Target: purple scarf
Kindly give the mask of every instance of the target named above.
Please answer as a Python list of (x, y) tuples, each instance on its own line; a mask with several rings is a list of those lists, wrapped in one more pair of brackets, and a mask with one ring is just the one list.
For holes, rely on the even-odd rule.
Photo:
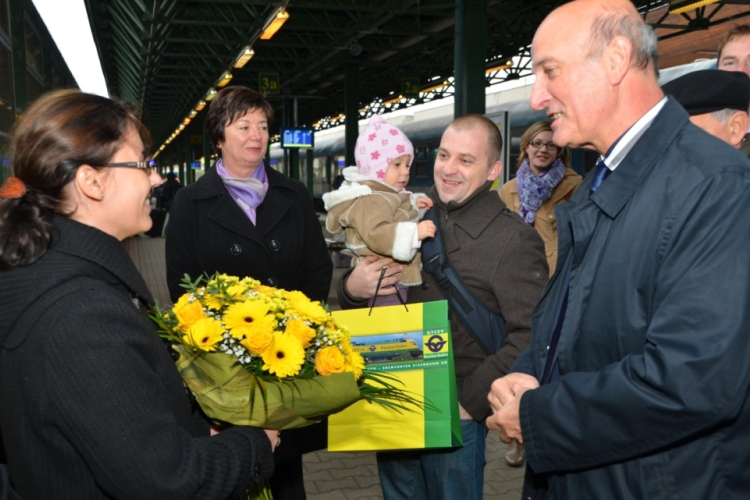
[(543, 203), (549, 199), (553, 190), (565, 176), (566, 169), (560, 158), (557, 158), (550, 166), (537, 177), (533, 173), (527, 159), (517, 171), (517, 189), (521, 204), (521, 215), (529, 225), (534, 226), (536, 212)]
[(264, 163), (262, 161), (252, 175), (248, 178), (237, 178), (232, 176), (223, 165), (223, 160), (220, 158), (216, 163), (216, 169), (219, 176), (232, 197), (238, 205), (248, 217), (255, 226), (256, 222), (256, 212), (257, 208), (264, 200), (268, 187), (268, 182)]

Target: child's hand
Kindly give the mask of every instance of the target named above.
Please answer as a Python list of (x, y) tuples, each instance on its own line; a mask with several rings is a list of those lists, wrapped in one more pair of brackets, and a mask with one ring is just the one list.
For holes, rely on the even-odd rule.
[(422, 209), (428, 209), (432, 207), (433, 206), (433, 202), (431, 198), (422, 196), (424, 197), (420, 197), (416, 199), (417, 208), (421, 210)]
[(430, 220), (426, 220), (418, 223), (418, 240), (421, 241), (429, 237), (434, 237), (436, 232), (436, 227), (434, 223)]

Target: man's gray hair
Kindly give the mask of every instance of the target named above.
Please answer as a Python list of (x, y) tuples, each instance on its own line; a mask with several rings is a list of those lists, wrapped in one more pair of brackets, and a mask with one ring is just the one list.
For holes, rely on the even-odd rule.
[(589, 41), (590, 48), (586, 58), (599, 60), (605, 47), (617, 36), (624, 36), (631, 42), (633, 49), (631, 56), (631, 65), (641, 69), (646, 69), (651, 62), (658, 78), (658, 62), (657, 39), (652, 27), (639, 18), (617, 11), (600, 15), (593, 22)]
[(714, 111), (711, 114), (712, 118), (722, 125), (722, 126), (726, 126), (733, 115), (738, 112), (742, 112), (740, 110), (732, 109), (726, 109)]

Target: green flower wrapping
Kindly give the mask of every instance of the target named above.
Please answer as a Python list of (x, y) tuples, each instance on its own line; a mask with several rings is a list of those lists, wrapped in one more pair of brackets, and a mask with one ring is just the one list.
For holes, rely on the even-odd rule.
[(290, 379), (279, 381), (266, 381), (252, 375), (231, 356), (221, 353), (211, 353), (194, 349), (188, 346), (177, 344), (172, 347), (181, 355), (175, 363), (184, 381), (205, 413), (212, 419), (237, 425), (245, 425), (279, 430), (299, 428), (318, 422), (329, 415), (340, 411), (362, 398), (359, 386), (351, 372), (335, 374), (309, 379)]

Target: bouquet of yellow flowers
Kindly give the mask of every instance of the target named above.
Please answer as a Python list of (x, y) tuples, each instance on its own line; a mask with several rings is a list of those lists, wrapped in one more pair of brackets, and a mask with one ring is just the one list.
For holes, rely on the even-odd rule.
[[(218, 274), (193, 281), (186, 275), (182, 282), (187, 292), (168, 310), (154, 309), (151, 316), (160, 328), (160, 333), (179, 354), (176, 364), (184, 381), (208, 417), (218, 421), (280, 430), (303, 427), (317, 422), (362, 399), (401, 411), (410, 411), (425, 404), (392, 384), (396, 380), (387, 373), (367, 371), (362, 356), (353, 349), (347, 328), (337, 323), (320, 303), (312, 301), (302, 293), (265, 286), (253, 279)], [(255, 498), (269, 498), (268, 491), (256, 492)]]

